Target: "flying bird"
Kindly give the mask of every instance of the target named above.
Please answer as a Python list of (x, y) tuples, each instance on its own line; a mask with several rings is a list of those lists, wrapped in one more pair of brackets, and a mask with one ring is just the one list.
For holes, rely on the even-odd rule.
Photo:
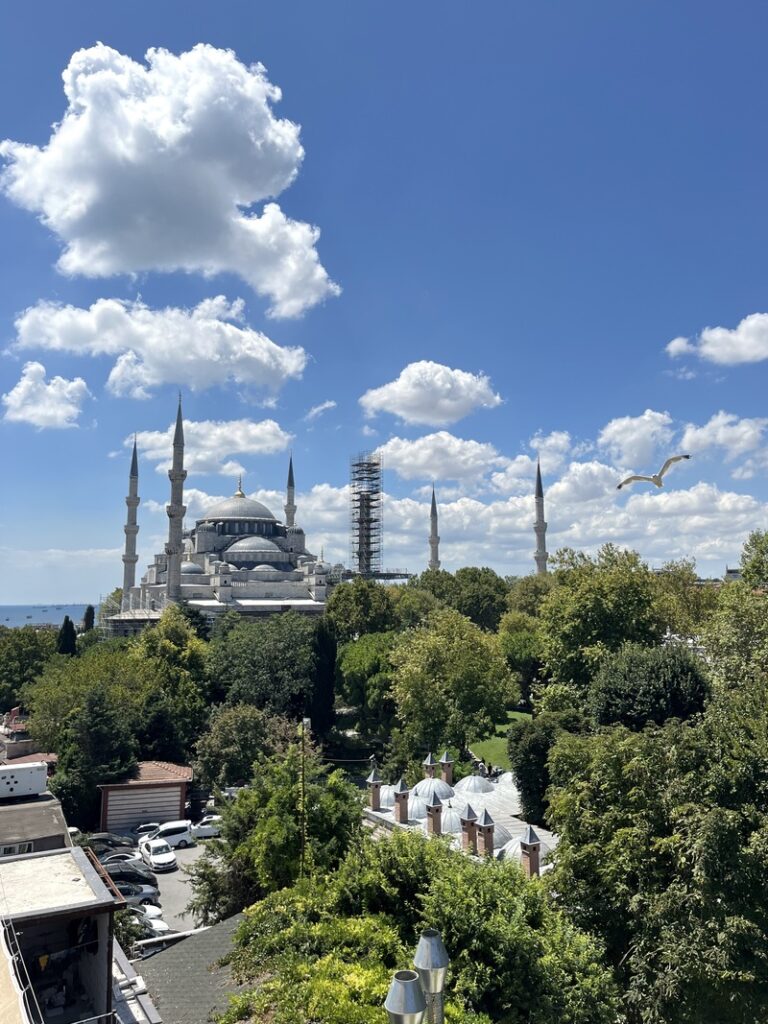
[(617, 485), (617, 490), (630, 483), (637, 481), (641, 481), (653, 483), (657, 488), (662, 488), (663, 484), (662, 479), (672, 465), (677, 462), (683, 460), (687, 460), (691, 458), (691, 454), (682, 454), (668, 458), (660, 469), (658, 473), (650, 476), (636, 475), (631, 475)]

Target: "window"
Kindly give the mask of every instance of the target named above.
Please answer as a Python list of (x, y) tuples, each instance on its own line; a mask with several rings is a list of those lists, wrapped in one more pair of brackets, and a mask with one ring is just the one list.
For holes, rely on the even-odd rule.
[(33, 846), (32, 842), (25, 842), (13, 845), (8, 845), (0, 847), (0, 856), (4, 857), (30, 853), (33, 852)]

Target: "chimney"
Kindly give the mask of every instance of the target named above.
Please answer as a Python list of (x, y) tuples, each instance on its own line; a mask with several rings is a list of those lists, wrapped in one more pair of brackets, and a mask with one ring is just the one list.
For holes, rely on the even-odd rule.
[(433, 929), (426, 929), (421, 936), (414, 957), (414, 965), (419, 976), (426, 1003), (426, 1019), (429, 1024), (444, 1024), (445, 1019), (444, 1008), (444, 994), (446, 977), (450, 961), (447, 951), (438, 932)]
[(540, 876), (540, 856), (541, 842), (535, 830), (528, 824), (525, 832), (520, 841), (521, 855), (521, 865), (525, 874), (528, 878)]
[(369, 790), (369, 806), (372, 811), (381, 811), (380, 799), (381, 779), (374, 762), (371, 772), (366, 780)]
[(419, 975), (416, 971), (405, 970), (396, 972), (392, 980), (384, 1005), (390, 1024), (422, 1024), (426, 1009), (426, 1001)]
[(465, 812), (461, 817), (462, 833), (462, 850), (473, 855), (477, 853), (477, 815), (468, 803)]
[(484, 809), (481, 814), (477, 822), (477, 830), (479, 842), (479, 852), (481, 856), (489, 857), (493, 857), (494, 849), (494, 842), (495, 824), (487, 809)]
[(437, 763), (433, 757), (432, 753), (430, 751), (422, 764), (424, 771), (424, 778), (434, 778), (435, 770)]
[(451, 787), (453, 784), (453, 765), (454, 763), (446, 749), (441, 757), (439, 761), (441, 768), (441, 779)]
[(439, 797), (435, 793), (427, 807), (427, 833), (430, 835), (442, 835), (442, 803)]
[(408, 807), (409, 791), (402, 777), (395, 786), (394, 793), (395, 804), (394, 813), (395, 821), (402, 825), (407, 825), (409, 820), (408, 813)]

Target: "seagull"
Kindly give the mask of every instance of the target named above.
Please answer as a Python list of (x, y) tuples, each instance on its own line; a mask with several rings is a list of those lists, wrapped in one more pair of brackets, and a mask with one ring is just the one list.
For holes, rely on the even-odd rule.
[(641, 481), (653, 483), (658, 488), (662, 488), (663, 484), (662, 479), (672, 465), (677, 462), (683, 460), (687, 460), (691, 458), (691, 454), (682, 454), (668, 458), (660, 469), (658, 473), (650, 476), (636, 475), (631, 475), (617, 485), (617, 489), (620, 489), (626, 485), (635, 481)]

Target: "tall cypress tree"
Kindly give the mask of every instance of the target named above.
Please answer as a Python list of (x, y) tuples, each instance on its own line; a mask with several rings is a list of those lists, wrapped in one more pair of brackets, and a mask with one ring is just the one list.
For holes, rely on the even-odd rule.
[(58, 654), (73, 656), (76, 654), (76, 631), (74, 625), (68, 615), (65, 615), (63, 622), (58, 633), (56, 649)]
[(84, 632), (88, 632), (92, 630), (94, 626), (95, 612), (94, 606), (90, 604), (86, 607), (83, 619), (83, 628)]

